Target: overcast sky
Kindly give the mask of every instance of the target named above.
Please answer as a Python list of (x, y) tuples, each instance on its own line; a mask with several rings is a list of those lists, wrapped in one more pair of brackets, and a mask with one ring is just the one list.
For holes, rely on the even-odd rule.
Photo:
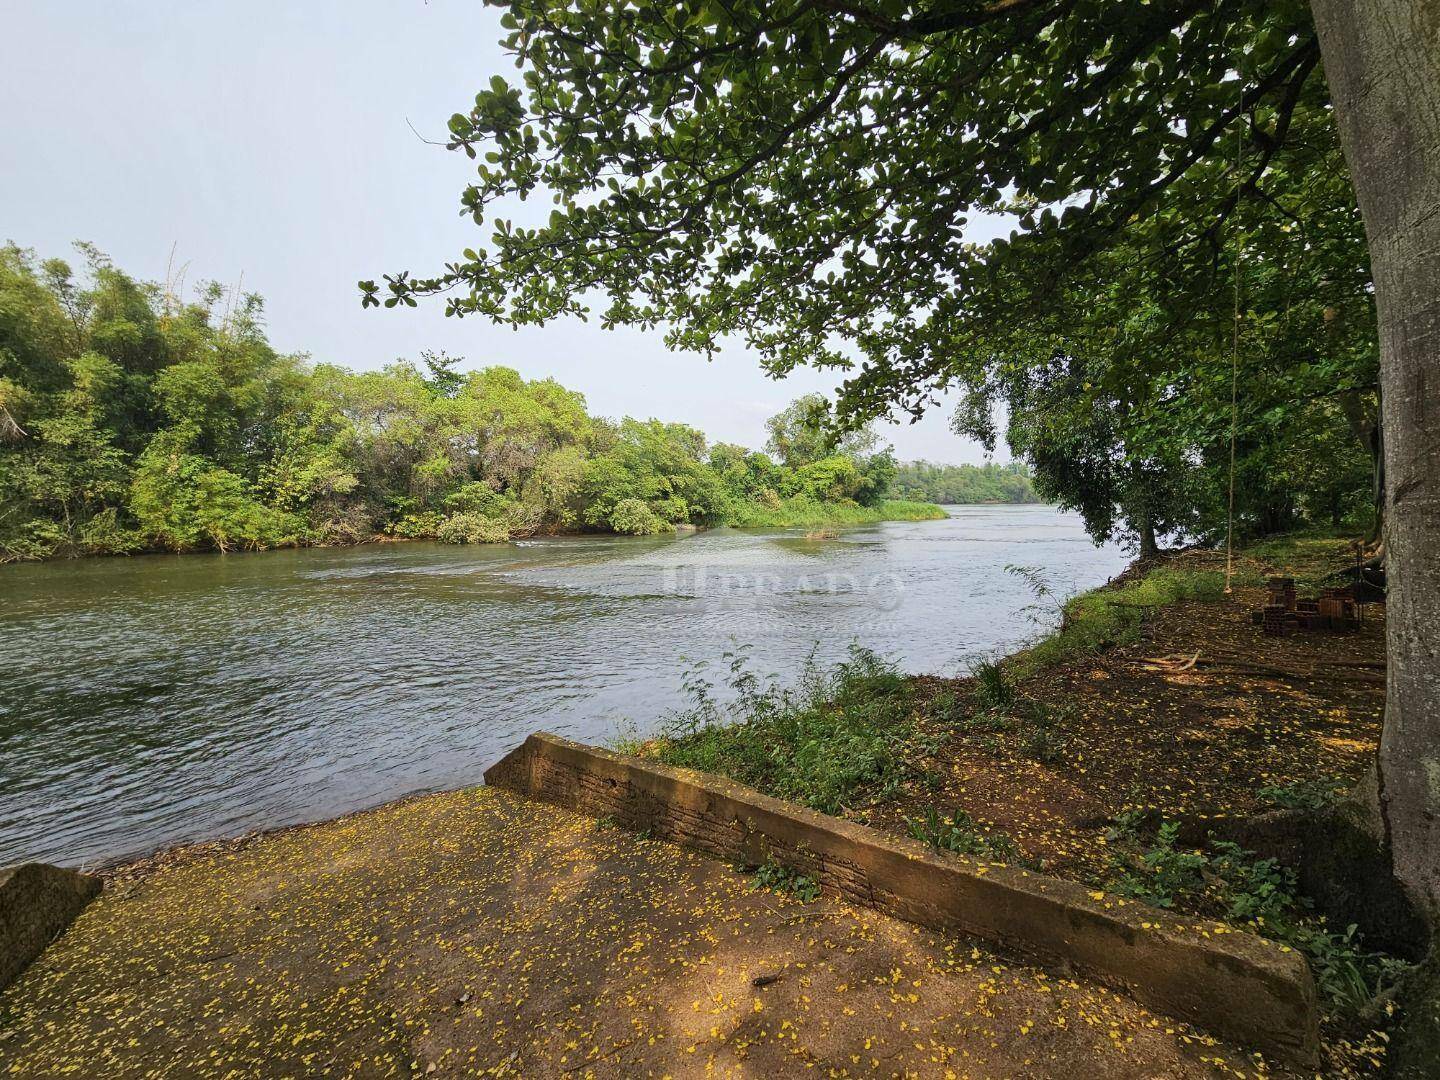
[[(498, 13), (475, 0), (176, 0), (0, 0), (0, 157), (0, 236), (47, 255), (70, 256), (73, 240), (90, 240), (136, 277), (163, 280), (173, 247), (189, 279), (237, 283), (264, 296), (273, 345), (360, 370), (431, 348), (466, 357), (466, 367), (501, 363), (582, 391), (596, 414), (684, 420), (716, 439), (763, 445), (763, 421), (801, 393), (834, 388), (836, 375), (806, 371), (779, 383), (762, 376), (755, 357), (736, 345), (715, 361), (666, 350), (659, 336), (570, 321), (516, 333), (476, 318), (446, 319), (439, 304), (389, 311), (361, 311), (354, 282), (403, 269), (429, 273), (484, 235), (456, 212), (470, 170), (468, 159), (421, 142), (408, 126), (439, 140), (449, 115), (464, 108), (491, 75), (515, 70), (499, 49)], [(901, 457), (955, 462), (984, 460), (981, 448), (948, 432), (946, 407), (917, 424), (883, 427)]]

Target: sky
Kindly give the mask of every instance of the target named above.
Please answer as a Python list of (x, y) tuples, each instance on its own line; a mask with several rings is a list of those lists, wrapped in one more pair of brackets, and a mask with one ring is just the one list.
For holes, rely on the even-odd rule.
[[(0, 237), (48, 256), (72, 257), (72, 241), (92, 241), (121, 268), (144, 280), (215, 280), (263, 295), (271, 344), (356, 369), (372, 369), (430, 348), (466, 358), (463, 368), (505, 364), (532, 378), (550, 376), (585, 395), (592, 413), (685, 421), (714, 439), (763, 446), (765, 420), (802, 393), (834, 390), (838, 374), (803, 370), (782, 381), (769, 379), (739, 342), (714, 359), (666, 350), (660, 332), (604, 331), (593, 321), (568, 320), (517, 332), (478, 318), (446, 319), (440, 302), (409, 309), (361, 311), (356, 281), (402, 270), (431, 274), (485, 234), (458, 214), (459, 196), (474, 170), (469, 160), (420, 139), (443, 140), (447, 117), (465, 108), (492, 74), (515, 71), (500, 49), (499, 13), (476, 0), (174, 0), (0, 0), (4, 60), (0, 65)], [(883, 425), (880, 431), (902, 458), (979, 463), (984, 449), (949, 432), (944, 404), (916, 424)]]

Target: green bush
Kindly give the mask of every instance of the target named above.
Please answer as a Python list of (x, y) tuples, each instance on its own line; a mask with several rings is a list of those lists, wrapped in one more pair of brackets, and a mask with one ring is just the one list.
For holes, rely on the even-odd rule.
[(438, 512), (428, 511), (423, 513), (407, 514), (399, 518), (389, 526), (387, 531), (392, 535), (407, 539), (428, 539), (436, 537), (446, 516)]
[(609, 515), (608, 522), (611, 529), (617, 533), (635, 535), (654, 535), (669, 531), (669, 525), (642, 500), (637, 498), (626, 498), (619, 501)]
[(755, 870), (753, 879), (754, 887), (794, 896), (798, 900), (807, 903), (819, 898), (822, 889), (816, 880), (793, 869), (782, 865), (772, 859), (767, 861)]
[(1334, 805), (1344, 793), (1346, 786), (1342, 779), (1332, 777), (1296, 782), (1291, 784), (1266, 786), (1258, 789), (1256, 793), (1261, 800), (1279, 809), (1299, 810), (1313, 812), (1322, 811)]
[[(1333, 1009), (1343, 1016), (1354, 1016), (1395, 983), (1408, 967), (1403, 961), (1364, 949), (1352, 924), (1342, 934), (1333, 931), (1311, 911), (1308, 901), (1298, 894), (1295, 873), (1272, 859), (1263, 858), (1230, 842), (1211, 841), (1205, 849), (1182, 849), (1177, 846), (1179, 825), (1163, 821), (1152, 846), (1133, 853), (1112, 855), (1111, 891), (1162, 907), (1218, 918), (1297, 949), (1308, 958), (1320, 990)], [(1112, 838), (1134, 836), (1141, 820), (1135, 816), (1111, 833)]]
[(503, 543), (510, 539), (510, 529), (506, 521), (471, 512), (463, 512), (451, 515), (442, 522), (436, 531), (436, 536), (441, 542), (455, 544)]

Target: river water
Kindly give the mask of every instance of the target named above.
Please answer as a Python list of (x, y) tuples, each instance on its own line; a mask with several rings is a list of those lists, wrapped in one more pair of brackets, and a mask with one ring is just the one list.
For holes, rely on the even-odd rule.
[(1039, 506), (951, 507), (947, 520), (853, 528), (832, 540), (807, 540), (799, 530), (716, 530), (671, 538), (556, 538), (480, 547), (403, 544), (223, 555), (147, 556), (0, 567), (0, 864), (31, 859), (87, 866), (187, 841), (333, 816), (416, 791), (479, 783), (483, 769), (537, 728), (600, 743), (631, 727), (643, 733), (683, 700), (681, 678), (698, 661), (719, 669), (724, 652), (744, 643), (755, 671), (793, 676), (813, 650), (820, 660), (838, 659), (855, 640), (918, 672), (957, 672), (976, 657), (1012, 648), (1034, 632), (1027, 586), (1007, 565), (1036, 566), (1062, 594), (1102, 583), (1125, 565), (1121, 551), (1093, 546), (1074, 517)]

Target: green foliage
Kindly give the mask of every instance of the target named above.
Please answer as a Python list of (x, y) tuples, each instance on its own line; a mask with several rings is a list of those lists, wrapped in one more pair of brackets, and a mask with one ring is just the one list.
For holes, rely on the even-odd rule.
[(670, 527), (641, 499), (631, 497), (622, 499), (616, 504), (608, 516), (607, 521), (612, 531), (622, 534), (641, 535), (653, 535), (669, 531)]
[(798, 469), (822, 459), (836, 456), (849, 459), (864, 459), (876, 451), (879, 439), (867, 428), (845, 431), (838, 428), (831, 404), (823, 395), (812, 393), (801, 397), (780, 413), (767, 420), (766, 427), (769, 434), (767, 449), (785, 467)]
[(803, 902), (807, 903), (818, 899), (821, 894), (821, 887), (816, 880), (780, 863), (769, 859), (755, 870), (753, 877), (754, 888), (767, 890), (790, 895)]
[(909, 774), (916, 734), (911, 686), (893, 664), (864, 648), (852, 645), (848, 659), (826, 670), (810, 660), (794, 688), (781, 687), (773, 680), (763, 681), (747, 668), (744, 648), (727, 654), (729, 699), (722, 704), (702, 665), (688, 673), (684, 682), (690, 705), (666, 719), (661, 737), (646, 750), (665, 764), (720, 773), (772, 795), (800, 802), (829, 814), (890, 798)]
[(858, 501), (856, 497), (862, 485), (862, 474), (852, 459), (837, 454), (809, 462), (796, 468), (789, 474), (782, 493), (787, 496), (818, 502)]
[(435, 532), (436, 539), (450, 544), (477, 544), (504, 543), (510, 539), (510, 526), (505, 520), (472, 511), (463, 511), (451, 515), (442, 521)]
[(907, 829), (910, 836), (936, 849), (984, 859), (1010, 863), (1022, 861), (1019, 849), (1009, 836), (1002, 832), (982, 830), (969, 814), (957, 808), (946, 818), (942, 819), (935, 807), (929, 807), (921, 818), (907, 819)]
[[(468, 544), (584, 527), (636, 534), (664, 533), (675, 523), (807, 524), (810, 519), (880, 521), (892, 463), (868, 435), (820, 433), (826, 456), (793, 468), (737, 446), (708, 449), (703, 434), (684, 425), (626, 419), (617, 425), (588, 415), (583, 397), (548, 379), (528, 380), (504, 366), (463, 372), (458, 358), (424, 351), (419, 365), (402, 360), (380, 371), (357, 373), (276, 353), (264, 338), (260, 300), (207, 286), (193, 303), (130, 279), (84, 245), (89, 277), (81, 283), (60, 260), (41, 263), (14, 245), (0, 248), (0, 561), (163, 548), (177, 551), (361, 542), (379, 534)], [(938, 509), (891, 506), (898, 517), (939, 515)], [(829, 406), (817, 398), (804, 408), (828, 424)], [(779, 490), (804, 493), (783, 501)]]
[(942, 504), (1021, 503), (1037, 503), (1042, 500), (1035, 490), (1029, 467), (1024, 463), (972, 465), (944, 465), (921, 461), (899, 463), (892, 489), (897, 496)]
[(976, 684), (975, 692), (977, 700), (983, 708), (1003, 711), (1015, 703), (1016, 691), (1014, 685), (998, 660), (990, 659), (976, 662), (972, 667), (971, 672)]
[(174, 551), (183, 551), (211, 545), (222, 552), (235, 547), (269, 547), (298, 542), (303, 526), (299, 519), (259, 502), (249, 481), (202, 456), (179, 451), (173, 440), (158, 436), (140, 457), (135, 472), (130, 508), (141, 532)]
[(1037, 762), (1047, 765), (1055, 764), (1064, 758), (1068, 742), (1066, 738), (1055, 730), (1050, 724), (1037, 719), (1026, 729), (1023, 746), (1026, 754)]
[(1346, 791), (1346, 784), (1343, 779), (1332, 777), (1257, 788), (1256, 794), (1263, 801), (1277, 808), (1313, 812), (1323, 811), (1335, 805)]
[[(1242, 534), (1272, 532), (1303, 519), (1336, 523), (1365, 518), (1377, 422), (1375, 310), (1364, 234), (1338, 141), (1308, 3), (1231, 0), (1208, 4), (1115, 0), (1097, 17), (1095, 5), (870, 3), (835, 9), (794, 0), (686, 9), (505, 0), (505, 44), (521, 70), (512, 83), (498, 77), (450, 120), (450, 146), (480, 163), (461, 199), (475, 226), (494, 226), (434, 276), (359, 283), (363, 304), (393, 306), (443, 294), (447, 312), (524, 326), (584, 312), (598, 295), (604, 325), (670, 326), (669, 344), (713, 354), (727, 336), (743, 341), (772, 376), (806, 365), (848, 374), (837, 404), (803, 400), (774, 423), (771, 449), (794, 468), (832, 452), (827, 430), (851, 428), (891, 411), (920, 416), (942, 391), (959, 392), (958, 429), (993, 442), (1003, 413), (1011, 448), (1033, 466), (1037, 493), (1081, 512), (1091, 533), (1153, 548), (1167, 532), (1212, 537), (1227, 520), (1232, 346), (1239, 286), (1236, 514)], [(551, 198), (550, 218), (533, 228), (490, 217), (516, 195)], [(968, 225), (1005, 213), (997, 240), (969, 243)]]
[(1378, 995), (1393, 985), (1409, 965), (1364, 949), (1353, 925), (1337, 934), (1311, 913), (1307, 900), (1298, 895), (1295, 874), (1272, 859), (1262, 858), (1230, 842), (1212, 841), (1204, 849), (1183, 849), (1178, 846), (1179, 824), (1163, 821), (1152, 845), (1139, 851), (1112, 856), (1111, 891), (1161, 907), (1218, 918), (1293, 947), (1306, 955), (1323, 996), (1341, 1016), (1353, 1016), (1367, 1008)]
[(891, 500), (885, 500), (872, 508), (853, 503), (824, 503), (802, 498), (777, 499), (770, 506), (758, 501), (732, 503), (728, 523), (737, 527), (755, 527), (770, 528), (793, 527), (817, 528), (825, 526), (870, 524), (882, 521), (912, 521), (941, 519), (946, 516), (944, 511), (933, 504)]

